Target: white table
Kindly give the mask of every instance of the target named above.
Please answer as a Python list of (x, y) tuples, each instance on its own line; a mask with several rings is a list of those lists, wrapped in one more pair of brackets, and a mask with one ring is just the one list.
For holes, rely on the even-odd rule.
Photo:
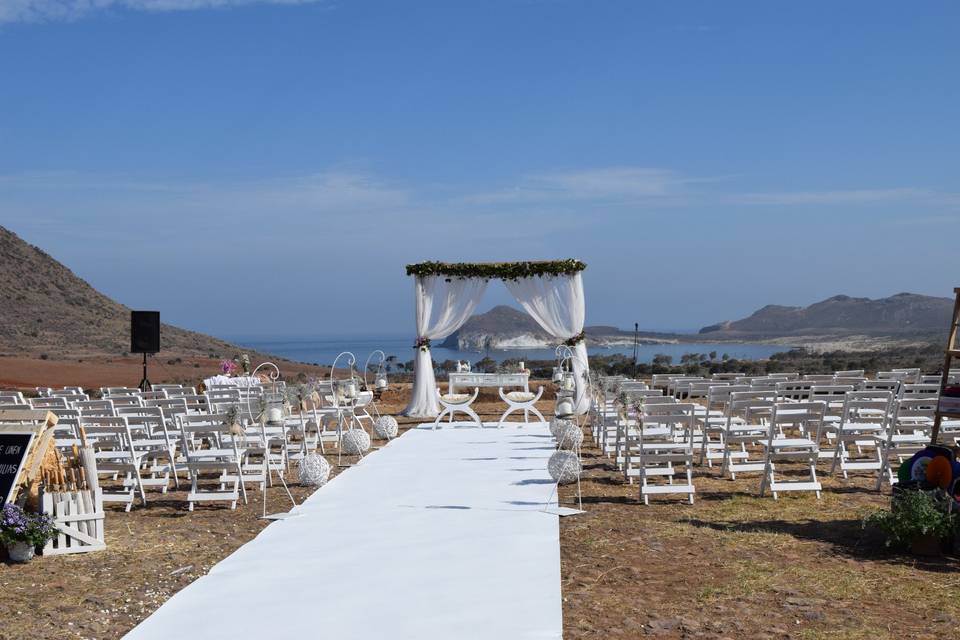
[(458, 373), (450, 372), (449, 377), (449, 393), (456, 393), (456, 389), (460, 387), (468, 388), (481, 387), (522, 387), (524, 391), (529, 392), (529, 373), (487, 373), (465, 372)]

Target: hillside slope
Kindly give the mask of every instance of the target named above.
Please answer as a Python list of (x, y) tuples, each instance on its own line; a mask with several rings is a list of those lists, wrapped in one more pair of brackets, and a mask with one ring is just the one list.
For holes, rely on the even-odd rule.
[[(129, 309), (97, 291), (62, 264), (38, 248), (28, 244), (6, 228), (0, 226), (0, 352), (10, 354), (102, 354), (119, 355), (129, 350)], [(164, 324), (161, 329), (163, 353), (228, 356), (241, 349), (216, 338)]]
[(774, 305), (765, 306), (744, 319), (703, 327), (699, 333), (703, 338), (723, 338), (740, 337), (745, 339), (805, 335), (857, 335), (880, 336), (937, 335), (945, 334), (951, 318), (953, 299), (906, 293), (900, 293), (886, 298), (874, 299), (838, 295), (806, 307), (793, 307)]

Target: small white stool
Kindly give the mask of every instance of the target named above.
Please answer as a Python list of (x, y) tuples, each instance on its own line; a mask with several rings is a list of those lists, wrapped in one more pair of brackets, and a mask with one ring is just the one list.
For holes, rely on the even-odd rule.
[(479, 388), (475, 387), (473, 395), (465, 394), (442, 394), (438, 387), (437, 392), (438, 400), (442, 407), (441, 413), (437, 416), (433, 428), (436, 429), (444, 416), (449, 414), (452, 423), (454, 413), (459, 412), (464, 413), (471, 417), (478, 427), (483, 428), (481, 419), (471, 406), (478, 396), (479, 392)]
[(547, 421), (534, 405), (540, 398), (543, 392), (543, 387), (541, 386), (536, 394), (522, 391), (516, 391), (504, 394), (503, 387), (499, 387), (499, 395), (508, 405), (507, 409), (500, 418), (498, 425), (501, 429), (505, 419), (510, 413), (521, 410), (524, 412), (524, 424), (529, 424), (528, 412), (532, 411), (542, 423)]

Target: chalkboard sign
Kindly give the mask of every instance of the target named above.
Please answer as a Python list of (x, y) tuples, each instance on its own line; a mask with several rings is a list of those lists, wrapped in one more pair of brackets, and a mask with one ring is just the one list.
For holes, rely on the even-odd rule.
[(5, 503), (9, 500), (12, 492), (30, 448), (31, 442), (34, 436), (34, 432), (15, 432), (5, 431), (0, 433), (0, 495)]

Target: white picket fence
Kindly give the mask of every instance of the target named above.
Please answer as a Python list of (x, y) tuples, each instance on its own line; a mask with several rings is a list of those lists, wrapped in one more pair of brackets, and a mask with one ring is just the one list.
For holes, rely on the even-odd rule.
[(55, 555), (102, 550), (106, 548), (104, 537), (104, 516), (102, 490), (98, 488), (93, 490), (42, 493), (42, 511), (53, 518), (58, 534), (43, 548), (43, 555)]

